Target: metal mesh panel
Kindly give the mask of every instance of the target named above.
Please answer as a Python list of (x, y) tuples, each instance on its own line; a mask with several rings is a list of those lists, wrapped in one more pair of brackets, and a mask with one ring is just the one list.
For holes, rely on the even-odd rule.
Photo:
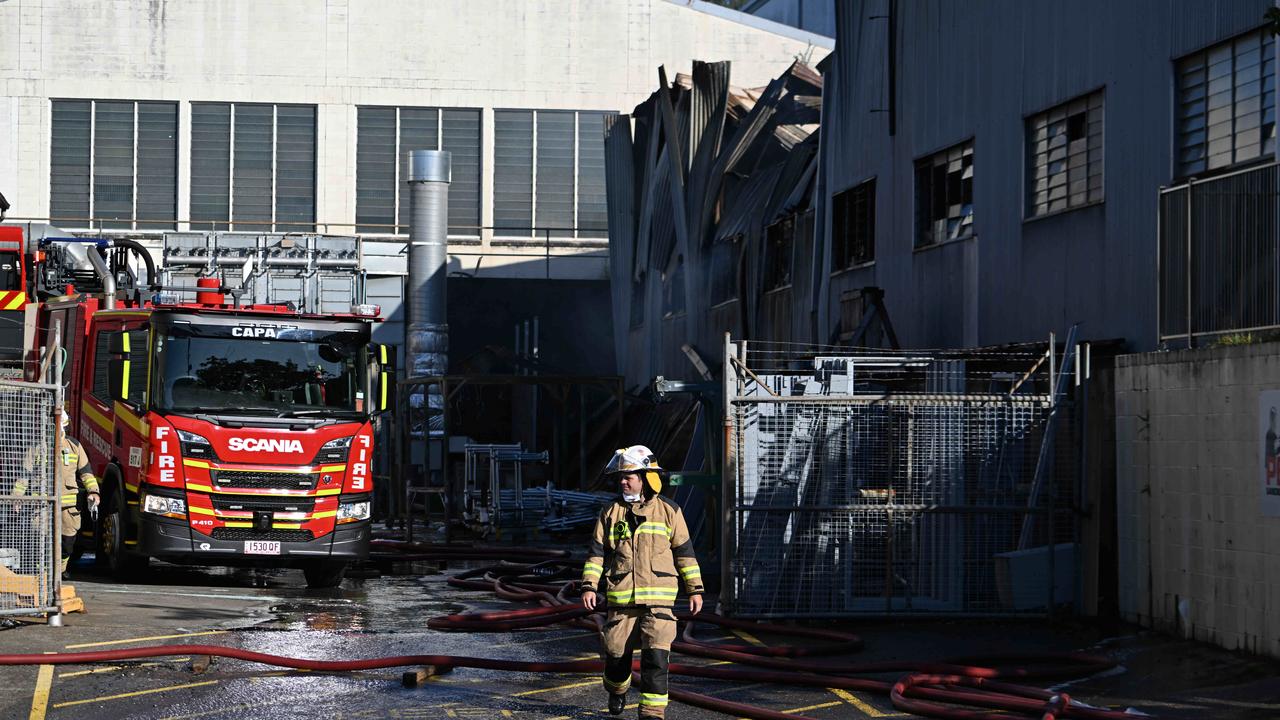
[(57, 565), (54, 561), (55, 521), (58, 500), (54, 486), (54, 437), (53, 410), (56, 401), (55, 387), (0, 380), (0, 614), (29, 614), (50, 609), (54, 605)]
[(733, 510), (729, 562), (733, 611), (742, 616), (828, 616), (899, 613), (1012, 614), (1043, 611), (1056, 602), (1070, 601), (1075, 535), (1069, 518), (1049, 514), (1072, 496), (1070, 463), (1052, 464), (1055, 446), (1073, 439), (1047, 430), (1069, 410), (1052, 402), (1047, 379), (999, 368), (1030, 368), (1035, 355), (971, 360), (937, 356), (870, 357), (756, 353), (758, 372), (739, 365), (738, 397), (731, 405), (738, 470), (728, 499)]

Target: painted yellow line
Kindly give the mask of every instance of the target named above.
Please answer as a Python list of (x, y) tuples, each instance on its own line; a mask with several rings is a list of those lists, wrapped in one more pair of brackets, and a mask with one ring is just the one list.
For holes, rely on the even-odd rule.
[(831, 707), (843, 705), (843, 703), (839, 701), (830, 702), (783, 710), (779, 712), (786, 714), (792, 714), (811, 710)]
[(571, 661), (587, 660), (596, 659), (600, 659), (600, 653), (593, 653), (591, 654), (583, 655), (571, 658), (568, 659)]
[(142, 436), (149, 437), (149, 425), (120, 402), (116, 401), (113, 405), (113, 409), (117, 418), (121, 420), (129, 427)]
[(731, 631), (742, 639), (755, 646), (763, 646), (766, 644), (747, 631), (735, 629)]
[(903, 714), (897, 713), (889, 714), (881, 711), (861, 700), (846, 690), (839, 688), (828, 688), (828, 690), (849, 704), (855, 707), (867, 716), (875, 718), (880, 717), (888, 717), (903, 716)]
[(590, 681), (573, 683), (521, 692), (512, 694), (511, 697), (521, 697), (548, 692), (589, 686), (593, 686), (599, 683), (599, 680), (592, 680)]
[[(93, 669), (59, 674), (57, 679), (69, 678), (87, 675), (114, 672), (124, 669), (137, 667), (137, 668), (158, 666), (166, 664), (159, 662), (153, 662), (127, 666), (107, 666)], [(185, 662), (191, 659), (188, 657), (175, 658), (168, 662)]]
[(40, 665), (28, 720), (45, 720), (53, 674), (53, 665)]
[(140, 637), (92, 643), (73, 644), (65, 646), (65, 649), (73, 649), (104, 646), (109, 645), (125, 644), (156, 640), (162, 640), (222, 634), (226, 634), (228, 631), (219, 630), (190, 633), (155, 636)]
[(100, 427), (108, 433), (112, 432), (113, 426), (111, 420), (96, 409), (88, 400), (83, 400), (81, 406), (81, 410), (82, 414), (88, 417), (92, 422)]
[(212, 685), (220, 683), (216, 680), (156, 688), (126, 693), (65, 702), (53, 705), (54, 709), (92, 703), (96, 703), (144, 695)]

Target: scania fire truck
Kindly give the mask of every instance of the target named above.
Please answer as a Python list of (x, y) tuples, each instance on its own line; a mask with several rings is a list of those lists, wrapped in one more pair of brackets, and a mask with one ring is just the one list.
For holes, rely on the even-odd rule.
[(207, 565), (248, 565), (302, 568), (310, 587), (337, 585), (348, 563), (367, 556), (370, 533), (373, 444), (371, 414), (386, 407), (389, 364), (386, 349), (371, 345), (369, 336), (379, 308), (359, 304), (346, 314), (308, 314), (277, 304), (240, 304), (238, 294), (217, 278), (200, 278), (194, 301), (156, 285), (153, 276), (139, 283), (121, 256), (143, 249), (68, 238), (40, 239), (41, 260), (33, 265), (37, 347), (29, 351), (26, 366), (59, 364), (74, 431), (102, 482), (103, 504), (95, 531), (97, 557), (117, 575), (134, 575), (152, 558)]

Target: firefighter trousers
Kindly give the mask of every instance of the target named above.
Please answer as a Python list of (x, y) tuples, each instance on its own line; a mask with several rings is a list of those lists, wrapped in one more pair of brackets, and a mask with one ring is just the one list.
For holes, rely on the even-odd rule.
[(638, 645), (641, 652), (641, 673), (639, 713), (641, 717), (663, 718), (668, 699), (668, 668), (671, 645), (676, 636), (676, 620), (671, 607), (634, 607), (609, 608), (603, 632), (605, 655), (604, 687), (610, 694), (626, 694), (631, 682), (633, 652)]

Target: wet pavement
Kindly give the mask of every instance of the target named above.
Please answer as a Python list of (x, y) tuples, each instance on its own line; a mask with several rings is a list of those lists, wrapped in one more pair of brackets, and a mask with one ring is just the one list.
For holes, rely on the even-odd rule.
[[(200, 569), (154, 564), (146, 582), (122, 585), (94, 575), (83, 562), (74, 583), (89, 612), (67, 616), (65, 628), (24, 625), (0, 631), (0, 651), (10, 653), (112, 649), (163, 643), (209, 643), (306, 658), (340, 659), (409, 654), (447, 654), (522, 660), (553, 661), (596, 658), (598, 645), (591, 633), (571, 628), (485, 634), (442, 633), (426, 629), (427, 618), (447, 613), (518, 607), (485, 594), (449, 588), (442, 573), (346, 581), (337, 590), (306, 591), (300, 572)], [(0, 667), (0, 718), (137, 718), (183, 720), (190, 718), (523, 718), (549, 720), (608, 717), (598, 680), (590, 676), (517, 673), (460, 668), (412, 690), (401, 686), (401, 669), (335, 674), (283, 671), (243, 661), (215, 658), (207, 669), (193, 668), (190, 656), (104, 666)], [(1097, 705), (1134, 709), (1160, 717), (1247, 720), (1280, 717), (1280, 664), (1130, 629), (1107, 633), (1087, 625), (1025, 621), (860, 622), (857, 626), (867, 645), (856, 661), (901, 658), (935, 659), (984, 653), (1057, 651), (1092, 648), (1119, 660), (1121, 669), (1068, 685), (1071, 696)], [(884, 698), (864, 693), (674, 678), (675, 687), (815, 718), (905, 717)], [(669, 718), (722, 718), (727, 716), (673, 703)], [(699, 637), (713, 640), (719, 632), (707, 627)], [(732, 639), (734, 643), (757, 641), (750, 633)], [(682, 657), (680, 662), (709, 663)]]

